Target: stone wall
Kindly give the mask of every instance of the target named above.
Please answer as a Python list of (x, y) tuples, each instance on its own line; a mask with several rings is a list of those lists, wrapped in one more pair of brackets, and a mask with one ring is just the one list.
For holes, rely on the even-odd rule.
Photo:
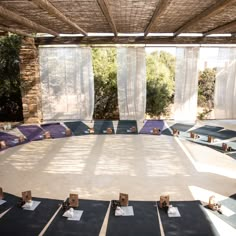
[(39, 75), (39, 66), (38, 49), (35, 45), (34, 38), (22, 38), (22, 44), (20, 52), (20, 63), (21, 89), (23, 109), (24, 123), (40, 123), (42, 119), (41, 104), (40, 76)]

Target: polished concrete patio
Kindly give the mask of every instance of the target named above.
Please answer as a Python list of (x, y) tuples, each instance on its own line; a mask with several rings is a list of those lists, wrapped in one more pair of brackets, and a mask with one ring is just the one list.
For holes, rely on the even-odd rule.
[[(119, 192), (127, 192), (131, 200), (158, 200), (161, 194), (170, 194), (171, 200), (189, 200), (198, 199), (204, 202), (208, 201), (209, 196), (215, 194), (220, 201), (236, 193), (236, 161), (228, 156), (211, 149), (170, 136), (163, 135), (159, 136), (145, 135), (90, 135), (86, 136), (77, 136), (52, 140), (36, 141), (9, 149), (0, 153), (0, 184), (6, 192), (19, 195), (26, 190), (32, 190), (33, 196), (50, 198), (65, 199), (70, 192), (77, 192), (82, 199), (102, 199), (106, 200), (117, 199)], [(236, 230), (222, 222), (224, 229), (220, 226), (219, 231), (225, 232), (236, 233)], [(107, 224), (104, 224), (101, 235), (105, 234)], [(219, 224), (218, 219), (209, 216), (215, 221)]]

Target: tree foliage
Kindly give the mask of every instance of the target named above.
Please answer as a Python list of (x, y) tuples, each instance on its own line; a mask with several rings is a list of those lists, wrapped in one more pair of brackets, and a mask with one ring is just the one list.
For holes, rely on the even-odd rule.
[(18, 121), (23, 119), (22, 110), (22, 104), (20, 88), (20, 80), (19, 57), (19, 53), (21, 42), (21, 37), (14, 35), (9, 36), (0, 38), (0, 121)]
[(200, 72), (199, 76), (198, 85), (198, 105), (205, 108), (212, 109), (214, 106), (214, 92), (215, 84), (216, 72), (216, 68), (206, 68), (205, 70)]
[(147, 113), (151, 116), (156, 116), (165, 115), (168, 111), (168, 107), (173, 100), (174, 92), (174, 87), (175, 65), (175, 57), (168, 53), (160, 50), (160, 53), (156, 52), (150, 54), (146, 56), (147, 70)]
[(95, 96), (95, 100), (94, 119), (119, 119), (118, 107), (117, 86), (117, 73), (116, 52), (116, 48), (94, 48), (92, 56), (93, 56), (93, 68), (94, 74)]

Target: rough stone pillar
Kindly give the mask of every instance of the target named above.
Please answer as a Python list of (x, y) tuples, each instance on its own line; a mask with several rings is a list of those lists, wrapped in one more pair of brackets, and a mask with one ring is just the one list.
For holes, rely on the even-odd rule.
[(22, 38), (22, 44), (20, 52), (20, 67), (21, 85), (21, 89), (23, 109), (23, 115), (25, 123), (40, 123), (42, 118), (41, 105), (41, 94), (40, 85), (39, 66), (38, 49), (35, 45), (34, 38)]

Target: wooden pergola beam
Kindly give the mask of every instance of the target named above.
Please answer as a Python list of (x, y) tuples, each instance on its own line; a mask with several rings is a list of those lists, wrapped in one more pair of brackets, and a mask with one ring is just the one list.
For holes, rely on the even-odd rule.
[(28, 34), (21, 30), (10, 27), (5, 27), (7, 26), (0, 25), (0, 30), (7, 31), (5, 32), (10, 32), (15, 34), (24, 36), (29, 37), (35, 37), (32, 35)]
[(74, 28), (76, 30), (80, 33), (81, 33), (86, 36), (87, 36), (87, 31), (86, 33), (83, 29), (73, 22), (61, 12), (55, 7), (47, 0), (31, 0), (34, 4), (46, 11), (50, 14), (54, 16), (58, 19)]
[[(219, 33), (223, 31), (223, 30), (227, 30), (232, 28), (235, 27), (236, 27), (236, 20), (234, 21), (233, 21), (229, 23), (223, 25), (215, 28), (204, 33), (203, 36), (206, 36), (210, 34)], [(228, 32), (231, 33), (233, 32)]]
[(151, 19), (146, 27), (144, 31), (144, 36), (146, 37), (151, 30), (153, 25), (156, 20), (165, 10), (169, 4), (170, 4), (171, 0), (160, 0), (156, 7), (156, 8), (151, 18)]
[(192, 26), (193, 26), (199, 22), (204, 18), (206, 19), (214, 15), (215, 15), (225, 8), (228, 5), (235, 1), (236, 0), (223, 0), (221, 1), (217, 1), (217, 3), (208, 8), (198, 15), (194, 17), (189, 21), (187, 22), (183, 25), (177, 30), (174, 32), (174, 36), (178, 36), (179, 34), (183, 32), (188, 28)]
[(1, 6), (0, 7), (0, 16), (4, 18), (6, 18), (17, 23), (26, 27), (32, 29), (36, 32), (41, 32), (50, 34), (55, 36), (59, 36), (60, 35), (56, 32), (43, 26), (36, 23), (24, 17), (17, 14), (16, 13), (9, 10)]
[(112, 17), (111, 13), (107, 0), (97, 0), (99, 6), (104, 15), (108, 22), (111, 28), (113, 33), (114, 33), (115, 37), (117, 37), (117, 33), (118, 34), (116, 26)]
[(55, 38), (49, 37), (41, 37), (39, 38), (35, 38), (35, 42), (40, 45), (44, 45), (69, 44), (75, 44), (96, 45), (107, 44), (111, 45), (120, 44), (176, 44), (236, 44), (236, 37), (180, 37), (116, 37), (115, 40), (111, 37), (59, 37)]

